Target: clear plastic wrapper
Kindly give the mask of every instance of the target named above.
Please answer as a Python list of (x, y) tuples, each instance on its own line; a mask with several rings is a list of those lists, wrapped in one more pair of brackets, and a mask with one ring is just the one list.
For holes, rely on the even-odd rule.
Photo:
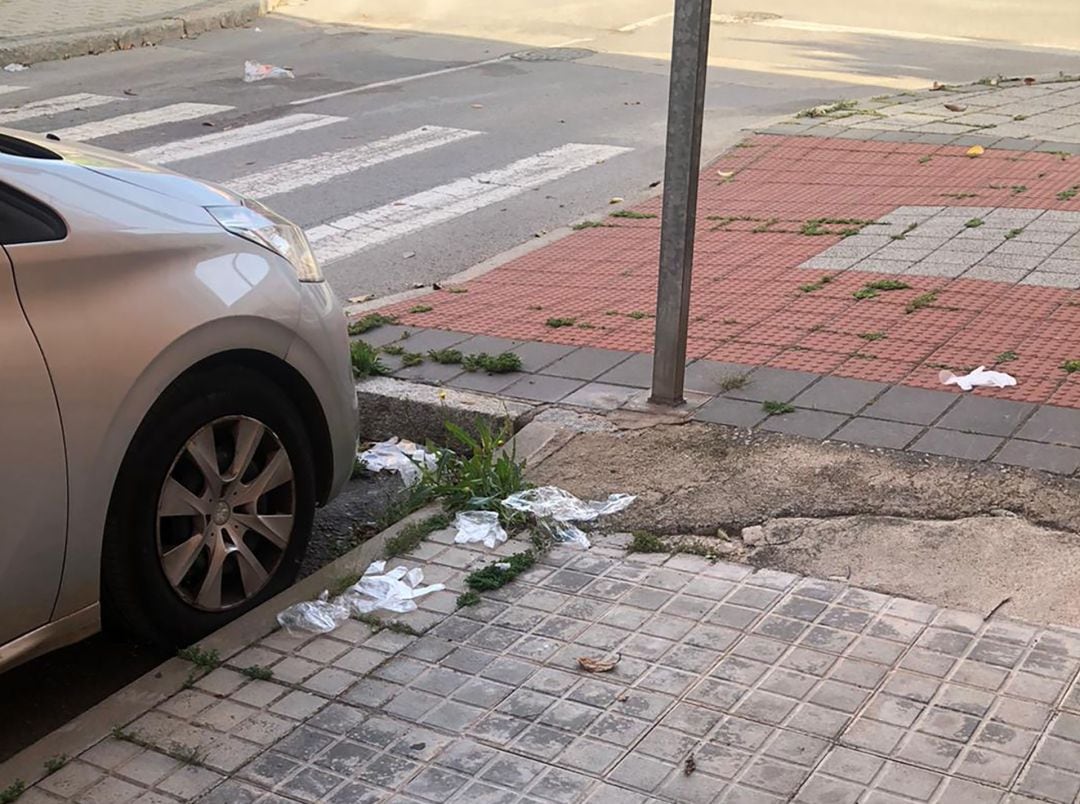
[(560, 488), (547, 486), (517, 492), (507, 497), (502, 504), (511, 510), (533, 514), (539, 524), (557, 541), (576, 544), (587, 549), (590, 545), (585, 533), (573, 522), (591, 522), (602, 516), (613, 514), (623, 510), (635, 500), (636, 496), (625, 494), (612, 494), (604, 501), (584, 501)]
[(434, 469), (437, 456), (411, 441), (399, 439), (395, 437), (383, 442), (376, 443), (358, 455), (358, 460), (371, 472), (390, 471), (398, 473), (406, 486), (412, 486), (420, 480), (421, 476), (420, 466)]
[(481, 542), (490, 549), (507, 540), (507, 533), (500, 523), (498, 513), (493, 511), (462, 511), (457, 514), (453, 523), (457, 530), (454, 542), (459, 544)]
[(246, 61), (244, 71), (244, 82), (255, 82), (267, 79), (286, 78), (294, 78), (294, 74), (292, 70), (288, 68), (267, 64), (250, 61)]

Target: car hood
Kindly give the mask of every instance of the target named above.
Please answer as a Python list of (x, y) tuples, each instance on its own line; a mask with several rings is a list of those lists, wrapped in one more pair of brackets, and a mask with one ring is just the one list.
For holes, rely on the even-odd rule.
[(201, 206), (216, 206), (240, 204), (242, 200), (238, 195), (213, 183), (185, 176), (161, 167), (139, 161), (113, 151), (79, 143), (53, 140), (41, 135), (0, 128), (0, 134), (19, 139), (50, 152), (63, 161), (80, 166), (101, 175), (131, 184), (169, 197)]

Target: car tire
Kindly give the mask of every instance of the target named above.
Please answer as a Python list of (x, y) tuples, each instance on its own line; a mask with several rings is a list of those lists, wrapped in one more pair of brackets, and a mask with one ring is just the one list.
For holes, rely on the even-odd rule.
[[(118, 623), (140, 639), (169, 648), (190, 644), (275, 595), (295, 581), (310, 535), (316, 503), (313, 453), (301, 415), (280, 387), (254, 370), (232, 366), (221, 366), (181, 378), (163, 394), (147, 415), (125, 457), (110, 504), (102, 555), (102, 595), (107, 623)], [(289, 481), (273, 485), (289, 473)]]

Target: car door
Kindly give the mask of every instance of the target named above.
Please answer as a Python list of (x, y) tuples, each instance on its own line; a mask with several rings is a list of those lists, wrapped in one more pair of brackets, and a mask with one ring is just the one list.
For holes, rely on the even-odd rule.
[(5, 204), (4, 186), (0, 183), (0, 645), (48, 622), (56, 602), (65, 553), (67, 521), (67, 495), (66, 464), (59, 412), (45, 360), (18, 299), (12, 263), (3, 245), (24, 236), (27, 231), (17, 209)]

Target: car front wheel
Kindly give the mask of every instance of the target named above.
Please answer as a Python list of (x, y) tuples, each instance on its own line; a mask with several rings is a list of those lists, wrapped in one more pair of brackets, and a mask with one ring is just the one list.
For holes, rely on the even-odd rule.
[(103, 556), (103, 581), (107, 606), (132, 632), (153, 642), (174, 646), (192, 642), (284, 589), (295, 579), (309, 538), (315, 506), (313, 454), (300, 415), (280, 387), (253, 371), (232, 367), (184, 378), (173, 386), (151, 410), (125, 460), (110, 511)]

